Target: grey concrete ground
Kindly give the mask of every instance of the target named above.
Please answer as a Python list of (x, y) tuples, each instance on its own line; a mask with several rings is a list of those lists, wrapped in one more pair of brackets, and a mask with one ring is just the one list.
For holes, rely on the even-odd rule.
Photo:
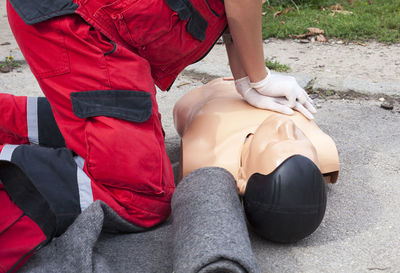
[[(319, 105), (316, 121), (322, 129), (334, 139), (339, 151), (341, 163), (341, 171), (338, 184), (328, 186), (328, 204), (325, 218), (317, 231), (308, 238), (294, 245), (278, 245), (263, 240), (253, 234), (252, 239), (253, 247), (263, 272), (400, 272), (400, 183), (400, 114), (397, 110), (391, 111), (381, 109), (379, 100), (362, 98), (363, 99), (316, 99), (315, 103)], [(174, 129), (171, 112), (174, 104), (182, 94), (202, 84), (209, 77), (191, 73), (185, 73), (178, 78), (171, 92), (159, 92), (158, 98), (166, 132), (166, 144), (173, 166), (177, 166), (179, 151), (179, 138)], [(28, 68), (24, 66), (20, 71), (0, 75), (0, 89), (10, 93), (36, 96), (42, 94)]]
[[(354, 92), (368, 96), (381, 95), (388, 95), (400, 98), (400, 44), (386, 45), (370, 42), (362, 45), (354, 43), (346, 45), (334, 40), (328, 43), (317, 43), (302, 44), (292, 40), (283, 40), (271, 39), (264, 43), (264, 55), (270, 59), (287, 65), (292, 69), (289, 73), (296, 77), (303, 86), (316, 91)], [(229, 76), (230, 72), (224, 45), (217, 45), (205, 59), (187, 68), (188, 71), (211, 74), (217, 76)], [(215, 67), (215, 63), (220, 64)]]
[[(315, 99), (318, 109), (316, 120), (320, 127), (334, 139), (338, 147), (341, 163), (341, 170), (338, 184), (328, 186), (328, 204), (325, 218), (316, 232), (306, 239), (291, 245), (281, 245), (270, 243), (252, 234), (252, 245), (263, 272), (400, 272), (400, 113), (398, 101), (392, 111), (380, 108), (381, 103), (375, 96), (387, 95), (385, 99), (396, 98), (400, 95), (396, 80), (399, 75), (396, 69), (392, 80), (379, 75), (374, 80), (368, 72), (355, 75), (346, 74), (350, 85), (358, 81), (368, 89), (367, 97), (351, 96), (347, 99), (341, 99), (337, 97), (325, 99), (321, 97)], [(158, 98), (165, 128), (167, 149), (174, 166), (178, 166), (179, 138), (173, 126), (172, 115), (172, 107), (181, 95), (214, 77), (228, 74), (226, 59), (219, 53), (218, 48), (205, 61), (188, 69), (179, 77), (170, 92), (159, 92)], [(0, 74), (0, 91), (21, 95), (39, 96), (41, 92), (27, 66), (23, 66), (9, 73)], [(0, 7), (0, 44), (11, 40), (11, 45), (0, 46), (12, 48), (16, 46), (6, 25), (3, 6)], [(313, 75), (296, 70), (300, 82), (317, 84), (316, 79), (324, 79), (324, 74)], [(345, 78), (338, 74), (331, 78), (331, 84), (340, 85)], [(384, 83), (394, 88), (380, 87), (372, 84)], [(352, 65), (343, 61), (342, 66), (346, 68)], [(399, 55), (393, 54), (393, 64)], [(292, 47), (304, 46), (293, 42)], [(340, 50), (337, 50), (337, 58), (341, 58)], [(390, 50), (397, 50), (398, 46), (394, 45)], [(351, 81), (347, 76), (353, 77), (358, 80)], [(370, 69), (378, 71), (380, 67)], [(342, 87), (338, 91), (347, 91)], [(370, 62), (373, 67), (377, 62)], [(382, 45), (383, 50), (387, 49)]]

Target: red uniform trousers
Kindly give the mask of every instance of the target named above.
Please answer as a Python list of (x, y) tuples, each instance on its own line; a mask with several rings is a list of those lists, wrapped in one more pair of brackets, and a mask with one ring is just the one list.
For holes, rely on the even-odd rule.
[[(201, 41), (190, 36), (187, 30), (191, 19), (173, 10), (162, 0), (144, 1), (141, 6), (130, 0), (118, 0), (109, 5), (106, 0), (90, 1), (76, 1), (79, 6), (75, 14), (57, 17), (32, 25), (25, 24), (7, 1), (9, 21), (16, 39), (47, 100), (41, 99), (0, 95), (0, 145), (0, 167), (19, 167), (15, 172), (21, 181), (30, 181), (33, 185), (26, 186), (30, 192), (38, 192), (45, 214), (56, 218), (45, 221), (38, 220), (36, 212), (25, 211), (18, 198), (12, 195), (12, 176), (0, 169), (0, 179), (5, 186), (0, 185), (0, 202), (14, 208), (6, 213), (11, 220), (4, 223), (0, 221), (0, 250), (4, 245), (9, 247), (4, 253), (0, 252), (0, 272), (16, 266), (32, 252), (56, 235), (60, 235), (79, 213), (95, 200), (103, 200), (123, 218), (140, 227), (151, 227), (166, 219), (170, 212), (170, 201), (174, 188), (172, 169), (165, 150), (162, 127), (155, 95), (154, 83), (166, 90), (184, 67), (205, 55), (226, 26), (222, 2), (195, 1), (195, 6), (207, 20), (208, 24), (205, 40)], [(23, 233), (31, 239), (30, 243), (9, 255), (12, 248), (16, 249), (20, 246), (16, 237), (14, 242), (4, 235), (13, 234), (21, 225), (23, 230), (29, 226), (33, 236)], [(46, 180), (44, 176), (54, 179), (55, 184)], [(5, 164), (3, 160), (13, 162), (15, 166)], [(28, 225), (20, 224), (18, 219), (27, 221)], [(7, 243), (1, 243), (3, 238), (8, 238)], [(60, 191), (65, 193), (63, 197), (59, 197)]]
[[(69, 15), (58, 17), (31, 26), (24, 23), (9, 4), (8, 13), (10, 24), (19, 45), (44, 94), (50, 103), (57, 124), (65, 140), (66, 146), (85, 160), (84, 171), (92, 181), (93, 200), (103, 200), (124, 218), (137, 225), (147, 227), (153, 226), (168, 217), (170, 210), (170, 200), (174, 187), (172, 171), (165, 149), (157, 103), (155, 97), (156, 92), (152, 78), (149, 64), (146, 60), (124, 47), (114, 44), (97, 30), (88, 24), (79, 15)], [(128, 119), (111, 117), (106, 113), (96, 113), (83, 117), (77, 117), (72, 106), (71, 93), (85, 92), (89, 94), (97, 91), (104, 91), (104, 97), (115, 103), (110, 105), (101, 105), (100, 108), (110, 108), (116, 112), (129, 112), (131, 105), (135, 106), (139, 116), (146, 116), (139, 122), (133, 122)], [(94, 104), (94, 109), (98, 101), (96, 97), (82, 98), (82, 104)], [(112, 91), (129, 91), (133, 97), (125, 92), (117, 93), (114, 97)], [(128, 102), (125, 109), (124, 102)], [(141, 92), (146, 92), (146, 96)]]

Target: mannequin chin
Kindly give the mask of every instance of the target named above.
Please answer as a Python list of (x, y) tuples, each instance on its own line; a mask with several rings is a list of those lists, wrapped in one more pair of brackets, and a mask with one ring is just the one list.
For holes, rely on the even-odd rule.
[(320, 224), (324, 216), (327, 201), (326, 197), (325, 182), (319, 169), (312, 161), (305, 157), (300, 155), (295, 155), (285, 160), (278, 168), (268, 175), (264, 175), (257, 173), (253, 174), (249, 179), (243, 199), (244, 209), (249, 223), (257, 234), (268, 240), (281, 243), (293, 243), (306, 237), (315, 231)]

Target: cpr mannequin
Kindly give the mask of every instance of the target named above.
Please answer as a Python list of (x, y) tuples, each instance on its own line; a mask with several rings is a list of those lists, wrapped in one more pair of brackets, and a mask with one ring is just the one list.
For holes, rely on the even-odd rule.
[(174, 124), (181, 138), (181, 177), (198, 168), (213, 166), (225, 168), (235, 177), (239, 195), (243, 197), (244, 208), (249, 223), (258, 234), (269, 240), (279, 242), (295, 242), (311, 234), (318, 227), (324, 216), (326, 204), (325, 183), (335, 183), (338, 177), (339, 161), (336, 147), (332, 139), (320, 130), (316, 124), (297, 112), (290, 116), (256, 108), (246, 103), (237, 92), (232, 79), (217, 79), (184, 95), (174, 106)]

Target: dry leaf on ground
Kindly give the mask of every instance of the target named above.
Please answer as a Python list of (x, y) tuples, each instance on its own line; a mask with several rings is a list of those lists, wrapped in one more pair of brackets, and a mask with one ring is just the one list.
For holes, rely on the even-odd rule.
[(343, 6), (340, 4), (335, 4), (337, 5), (332, 5), (331, 8), (332, 11), (344, 10)]
[(273, 18), (275, 18), (275, 17), (280, 15), (284, 12), (280, 11), (278, 11), (273, 14)]
[(311, 35), (309, 31), (308, 33), (304, 34), (296, 35), (290, 35), (291, 38), (299, 38), (297, 39), (305, 38)]
[(339, 14), (347, 15), (351, 15), (354, 13), (350, 11), (340, 10), (335, 10), (329, 15), (334, 16), (338, 13)]
[(311, 39), (313, 43), (314, 41), (323, 42), (327, 42), (327, 38), (322, 34), (324, 34), (324, 30), (318, 28), (310, 27), (311, 28), (307, 28), (308, 32), (304, 34), (296, 35), (292, 35), (289, 37), (299, 39), (299, 42), (304, 43), (310, 42)]
[(285, 9), (283, 13), (284, 14), (286, 14), (290, 12), (291, 11), (293, 10), (289, 7)]
[(327, 42), (327, 40), (325, 36), (321, 34), (319, 34), (316, 38), (317, 41), (320, 42)]
[(308, 37), (317, 35), (325, 33), (323, 32), (325, 31), (318, 28), (313, 28), (311, 27), (306, 29), (310, 31), (304, 34), (294, 35), (290, 36), (292, 37), (301, 39), (302, 38), (306, 38)]
[(329, 15), (333, 16), (337, 15), (335, 14), (337, 13), (345, 15), (352, 15), (353, 13), (354, 12), (344, 10), (343, 6), (340, 4), (335, 4), (337, 5), (332, 5), (330, 9), (331, 9), (332, 13)]
[(276, 16), (284, 15), (288, 13), (292, 10), (289, 6), (287, 9), (286, 7), (286, 9), (282, 11), (278, 11), (273, 14), (274, 19)]
[(324, 34), (324, 30), (318, 28), (310, 27), (306, 29), (312, 34), (310, 35)]

